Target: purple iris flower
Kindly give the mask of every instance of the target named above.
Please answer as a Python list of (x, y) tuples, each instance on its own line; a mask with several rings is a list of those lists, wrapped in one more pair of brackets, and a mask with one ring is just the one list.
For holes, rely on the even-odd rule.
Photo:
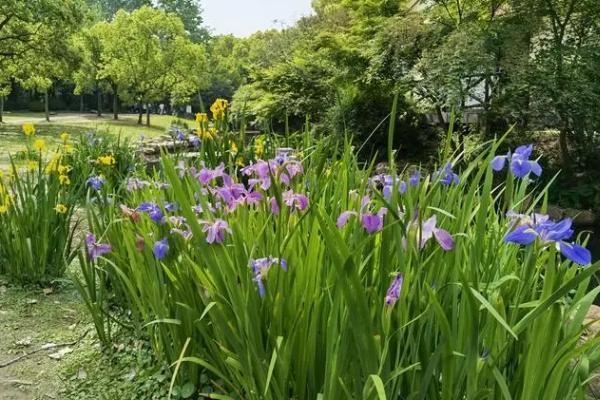
[(154, 243), (153, 253), (155, 257), (157, 260), (161, 260), (165, 258), (169, 250), (169, 246), (167, 238), (158, 241)]
[(591, 265), (591, 252), (583, 246), (573, 242), (570, 243), (566, 241), (571, 238), (574, 232), (572, 228), (572, 220), (568, 218), (558, 222), (551, 221), (548, 216), (542, 215), (534, 215), (532, 218), (526, 219), (523, 224), (519, 225), (506, 235), (504, 239), (505, 242), (528, 245), (534, 242), (538, 239), (545, 245), (554, 243), (559, 251), (568, 259), (577, 264), (584, 266)]
[(101, 189), (105, 181), (104, 180), (101, 176), (91, 176), (87, 179), (86, 184), (95, 190), (98, 191)]
[(364, 229), (370, 234), (372, 234), (381, 231), (383, 228), (384, 217), (387, 213), (388, 209), (382, 206), (376, 214), (364, 211), (370, 202), (370, 200), (366, 195), (362, 200), (361, 212), (351, 211), (346, 211), (339, 215), (335, 225), (340, 229), (346, 225), (351, 217), (358, 217)]
[(284, 271), (287, 271), (287, 261), (284, 259), (277, 258), (269, 256), (269, 257), (254, 260), (250, 260), (250, 267), (252, 270), (254, 276), (254, 280), (256, 283), (258, 288), (259, 294), (261, 298), (265, 296), (265, 288), (263, 280), (265, 279), (271, 267), (276, 264), (279, 264)]
[(188, 144), (194, 147), (199, 147), (200, 145), (200, 138), (196, 135), (190, 135), (188, 138)]
[(231, 234), (232, 232), (227, 222), (221, 219), (217, 219), (213, 222), (205, 221), (199, 221), (204, 225), (203, 230), (207, 235), (206, 239), (207, 243), (211, 244), (216, 243), (223, 243), (225, 237), (225, 233)]
[(395, 277), (387, 291), (385, 298), (385, 304), (388, 306), (393, 307), (398, 300), (400, 296), (404, 278), (402, 274), (398, 273)]
[(181, 216), (170, 216), (168, 220), (171, 225), (177, 228), (179, 228), (185, 225), (187, 221), (185, 217)]
[(445, 186), (449, 186), (452, 184), (459, 184), (460, 180), (457, 174), (453, 172), (453, 166), (451, 163), (447, 163), (443, 168), (437, 171), (433, 175), (433, 180), (440, 178), (440, 183)]
[(177, 203), (173, 203), (167, 202), (165, 205), (165, 210), (169, 212), (176, 212), (178, 209), (179, 211), (179, 204)]
[(534, 160), (529, 160), (533, 151), (533, 145), (526, 145), (517, 147), (514, 153), (509, 152), (503, 156), (496, 156), (491, 162), (492, 169), (495, 171), (500, 171), (504, 168), (507, 161), (510, 163), (510, 169), (515, 177), (522, 178), (532, 173), (537, 176), (542, 175), (542, 169), (538, 162)]
[(420, 181), (421, 175), (420, 171), (418, 170), (416, 170), (410, 175), (409, 180), (409, 185), (412, 187), (414, 187), (418, 185)]
[(434, 215), (422, 223), (420, 231), (420, 249), (424, 248), (425, 244), (433, 237), (438, 243), (443, 250), (448, 251), (452, 250), (454, 247), (454, 241), (451, 235), (445, 230), (437, 227), (437, 219), (436, 215)]
[(273, 196), (270, 200), (270, 205), (271, 211), (273, 215), (277, 215), (280, 213), (280, 209), (279, 204), (276, 198), (274, 197)]
[(281, 165), (285, 162), (290, 158), (290, 156), (294, 150), (293, 148), (278, 148), (276, 151), (276, 155), (274, 159), (277, 163)]
[(291, 189), (282, 194), (282, 198), (285, 204), (289, 207), (293, 207), (300, 211), (304, 211), (308, 207), (309, 201), (307, 196), (303, 194), (298, 193), (294, 193)]
[(139, 212), (144, 212), (148, 214), (151, 219), (155, 222), (160, 223), (164, 222), (164, 216), (161, 209), (156, 203), (145, 202), (140, 204), (136, 210)]
[(160, 190), (163, 190), (168, 189), (171, 187), (170, 183), (166, 182), (154, 182), (155, 189), (156, 188)]
[(171, 136), (177, 140), (183, 140), (185, 139), (185, 135), (183, 131), (177, 127), (173, 127), (170, 131)]
[(213, 180), (224, 175), (224, 168), (225, 170), (224, 164), (221, 164), (214, 169), (211, 169), (203, 167), (196, 176), (200, 183), (205, 186), (209, 184)]
[(133, 192), (134, 191), (143, 189), (150, 186), (150, 182), (142, 180), (138, 178), (133, 177), (129, 177), (127, 181), (126, 187), (129, 192)]
[(95, 235), (91, 233), (88, 233), (85, 238), (88, 255), (92, 261), (96, 261), (99, 257), (113, 250), (110, 244), (97, 243)]
[(171, 234), (176, 234), (181, 236), (184, 240), (188, 241), (193, 237), (193, 233), (189, 230), (185, 230), (177, 228), (172, 228), (170, 231)]
[(247, 192), (244, 198), (245, 203), (248, 205), (255, 205), (259, 204), (262, 200), (263, 199), (263, 195), (259, 192), (255, 191), (251, 191)]

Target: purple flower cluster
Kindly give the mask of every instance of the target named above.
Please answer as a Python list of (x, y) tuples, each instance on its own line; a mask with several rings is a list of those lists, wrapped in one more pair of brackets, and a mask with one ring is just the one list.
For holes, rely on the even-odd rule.
[(409, 187), (415, 187), (419, 185), (421, 177), (421, 171), (416, 170), (409, 175), (408, 181), (401, 180), (400, 177), (387, 174), (379, 174), (374, 176), (369, 179), (370, 187), (373, 188), (381, 188), (383, 196), (386, 200), (390, 200), (392, 196), (392, 192), (395, 186), (400, 194), (405, 194)]
[(584, 266), (591, 265), (591, 254), (588, 249), (573, 242), (566, 241), (573, 236), (574, 232), (572, 228), (572, 221), (569, 217), (558, 222), (554, 222), (550, 220), (549, 216), (540, 214), (535, 214), (530, 217), (512, 213), (508, 215), (513, 221), (513, 230), (504, 237), (505, 242), (513, 243), (523, 245), (528, 245), (534, 243), (537, 239), (543, 246), (554, 244), (563, 256), (575, 263)]
[(358, 217), (361, 223), (366, 232), (370, 234), (377, 233), (383, 229), (384, 218), (388, 211), (386, 207), (382, 207), (375, 213), (369, 211), (369, 206), (372, 202), (368, 196), (364, 196), (361, 202), (361, 206), (359, 212), (350, 210), (344, 212), (337, 218), (336, 226), (340, 229), (346, 225), (351, 217)]
[(280, 265), (283, 270), (287, 272), (287, 262), (285, 259), (277, 258), (269, 256), (269, 257), (252, 260), (250, 260), (250, 267), (254, 276), (254, 280), (257, 285), (260, 297), (264, 297), (266, 292), (263, 280), (265, 279), (271, 267), (276, 264)]
[(397, 273), (390, 286), (386, 294), (385, 299), (385, 304), (388, 306), (393, 307), (398, 300), (400, 296), (402, 287), (404, 281), (404, 277), (401, 273)]
[(88, 186), (97, 191), (101, 190), (101, 189), (105, 182), (104, 178), (100, 176), (90, 176), (87, 180), (86, 182), (87, 186)]
[(157, 223), (164, 223), (165, 219), (164, 215), (159, 205), (155, 203), (148, 202), (144, 202), (139, 205), (135, 210), (139, 212), (147, 213), (152, 220)]
[(530, 160), (533, 150), (533, 145), (524, 145), (519, 147), (512, 153), (509, 151), (505, 156), (496, 156), (491, 162), (492, 169), (495, 171), (501, 171), (507, 162), (510, 164), (510, 169), (514, 176), (519, 178), (523, 178), (527, 176), (531, 173), (539, 177), (542, 173), (542, 169), (538, 162), (534, 160)]
[(163, 260), (166, 256), (169, 250), (168, 238), (163, 238), (163, 239), (156, 242), (155, 242), (153, 250), (154, 257), (158, 260)]
[(434, 181), (439, 179), (441, 184), (445, 186), (449, 186), (453, 184), (459, 184), (460, 180), (457, 174), (453, 171), (453, 167), (452, 163), (447, 163), (443, 168), (433, 173), (432, 178)]
[(88, 233), (85, 239), (88, 255), (91, 260), (95, 261), (101, 256), (111, 251), (112, 249), (111, 245), (103, 243), (98, 243), (95, 235), (91, 233)]

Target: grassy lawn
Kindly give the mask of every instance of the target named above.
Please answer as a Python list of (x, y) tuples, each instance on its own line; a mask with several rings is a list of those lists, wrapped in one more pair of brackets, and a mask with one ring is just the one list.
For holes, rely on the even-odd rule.
[[(67, 132), (74, 136), (91, 131), (99, 131), (130, 138), (136, 139), (142, 135), (148, 138), (155, 137), (165, 133), (170, 126), (177, 118), (169, 115), (151, 115), (151, 126), (137, 124), (137, 115), (131, 114), (123, 114), (119, 116), (120, 120), (113, 120), (111, 115), (106, 115), (102, 117), (98, 117), (93, 114), (58, 114), (51, 117), (51, 122), (46, 122), (43, 113), (10, 113), (4, 115), (4, 123), (0, 125), (0, 165), (7, 165), (9, 161), (9, 154), (23, 150), (25, 138), (22, 133), (21, 124), (28, 122), (33, 123), (36, 128), (36, 137), (45, 139), (50, 147), (58, 143), (61, 132)], [(186, 120), (187, 124), (192, 125), (193, 121)]]

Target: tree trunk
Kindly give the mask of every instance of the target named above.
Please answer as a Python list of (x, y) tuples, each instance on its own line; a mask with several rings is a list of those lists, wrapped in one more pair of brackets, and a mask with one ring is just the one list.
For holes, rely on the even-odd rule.
[(97, 117), (101, 117), (102, 115), (102, 95), (100, 90), (98, 86), (97, 85), (96, 91), (97, 89)]
[(48, 91), (47, 89), (44, 93), (44, 100), (45, 114), (45, 118), (47, 122), (50, 122), (49, 111), (49, 98)]
[(571, 168), (571, 161), (568, 146), (568, 139), (567, 137), (568, 133), (568, 129), (567, 124), (564, 124), (559, 134), (559, 143), (560, 157), (562, 166), (565, 171), (569, 171)]
[(142, 103), (138, 103), (138, 125), (142, 125), (143, 115), (143, 110)]
[(4, 105), (4, 96), (0, 96), (0, 123), (3, 123), (3, 119)]
[(84, 97), (83, 92), (80, 96), (80, 114), (83, 114), (84, 110)]
[(113, 85), (113, 118), (114, 120), (118, 120), (118, 112), (119, 114), (118, 105), (118, 94), (117, 89), (118, 91), (117, 85)]
[(146, 125), (149, 126), (150, 126), (150, 104), (147, 104), (146, 107)]

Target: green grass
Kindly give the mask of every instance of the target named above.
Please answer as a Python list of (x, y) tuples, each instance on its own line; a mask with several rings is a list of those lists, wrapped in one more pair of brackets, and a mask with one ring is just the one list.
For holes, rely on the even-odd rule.
[(60, 141), (59, 136), (62, 132), (67, 132), (74, 136), (90, 131), (101, 131), (134, 139), (142, 135), (148, 138), (156, 137), (164, 134), (176, 117), (168, 115), (151, 115), (151, 126), (137, 125), (137, 115), (127, 114), (120, 115), (119, 120), (113, 120), (111, 116), (107, 115), (99, 118), (92, 114), (61, 114), (51, 117), (51, 122), (45, 122), (43, 113), (12, 113), (4, 115), (4, 123), (0, 125), (0, 167), (8, 165), (9, 155), (24, 149), (24, 139), (21, 129), (21, 125), (26, 122), (32, 122), (36, 127), (36, 137), (45, 139), (51, 147)]
[(65, 280), (52, 293), (45, 295), (40, 287), (19, 288), (8, 286), (4, 278), (0, 275), (0, 324), (2, 331), (0, 338), (0, 364), (13, 359), (25, 352), (30, 352), (47, 343), (69, 343), (77, 340), (88, 334), (75, 345), (68, 346), (74, 350), (58, 361), (47, 356), (57, 351), (43, 351), (0, 369), (0, 399), (22, 400), (47, 399), (80, 400), (85, 399), (164, 399), (168, 390), (168, 376), (152, 357), (148, 344), (141, 340), (134, 340), (125, 332), (115, 344), (114, 352), (110, 352), (97, 345), (97, 340), (81, 300), (70, 283)]

